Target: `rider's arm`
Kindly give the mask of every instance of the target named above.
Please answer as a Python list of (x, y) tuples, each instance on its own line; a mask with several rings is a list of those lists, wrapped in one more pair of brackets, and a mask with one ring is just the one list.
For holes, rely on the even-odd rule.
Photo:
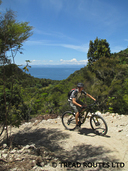
[(72, 98), (73, 105), (74, 104), (78, 106), (81, 107), (83, 106), (81, 105), (80, 104), (76, 102), (76, 98)]
[(95, 101), (97, 100), (90, 95), (91, 94), (86, 93), (86, 95)]

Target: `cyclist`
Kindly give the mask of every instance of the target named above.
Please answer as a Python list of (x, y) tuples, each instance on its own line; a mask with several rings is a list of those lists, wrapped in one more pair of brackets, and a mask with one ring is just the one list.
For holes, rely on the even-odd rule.
[(80, 95), (85, 95), (89, 97), (95, 101), (97, 100), (83, 90), (84, 86), (84, 84), (82, 83), (78, 83), (77, 85), (77, 89), (76, 89), (73, 91), (72, 92), (68, 100), (70, 104), (70, 105), (74, 111), (75, 112), (76, 126), (77, 130), (79, 128), (78, 119), (80, 107), (82, 109), (84, 105), (83, 102), (82, 102), (78, 99), (82, 96)]

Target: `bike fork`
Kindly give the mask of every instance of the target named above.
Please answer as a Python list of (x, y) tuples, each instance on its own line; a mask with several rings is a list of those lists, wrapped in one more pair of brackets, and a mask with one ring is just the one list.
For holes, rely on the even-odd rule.
[(96, 119), (96, 121), (93, 117), (93, 120), (96, 126), (99, 126), (100, 124), (97, 117), (95, 117)]

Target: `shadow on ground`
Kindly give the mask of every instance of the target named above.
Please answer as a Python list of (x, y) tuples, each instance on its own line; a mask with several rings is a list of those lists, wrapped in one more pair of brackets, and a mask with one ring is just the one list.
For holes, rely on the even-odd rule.
[[(26, 128), (26, 132), (24, 133), (18, 133), (14, 135), (14, 144), (16, 145), (20, 145), (27, 146), (25, 145), (35, 144), (35, 146), (39, 147), (43, 146), (50, 150), (50, 151), (54, 152), (55, 156), (58, 157), (61, 162), (81, 162), (79, 163), (88, 162), (94, 163), (97, 162), (102, 162), (109, 163), (110, 167), (112, 162), (118, 162), (118, 160), (116, 157), (115, 159), (109, 156), (109, 153), (112, 151), (104, 149), (105, 148), (101, 146), (97, 147), (93, 147), (92, 145), (81, 144), (73, 147), (73, 149), (69, 149), (69, 151), (65, 150), (63, 146), (62, 148), (59, 144), (59, 141), (62, 140), (67, 140), (70, 138), (70, 134), (66, 133), (63, 132), (57, 129), (47, 129), (43, 128), (37, 129), (31, 132), (30, 131), (30, 130)], [(89, 129), (83, 129), (81, 133), (82, 134), (88, 135), (91, 130)], [(98, 170), (104, 170), (105, 168), (101, 167), (103, 168), (98, 168)], [(114, 169), (112, 168), (108, 170), (111, 170), (113, 170)], [(73, 168), (71, 169), (70, 167), (70, 170), (74, 170)], [(94, 136), (94, 140), (95, 142), (95, 138)], [(107, 171), (108, 169), (107, 167), (106, 169)], [(117, 170), (116, 169), (115, 167), (114, 170)], [(82, 169), (83, 168), (79, 169), (82, 170)]]
[(91, 129), (89, 128), (82, 128), (79, 130), (79, 134), (93, 137), (97, 135), (93, 133), (95, 132)]
[[(93, 137), (97, 136), (97, 134), (95, 134), (93, 130), (90, 128), (82, 128), (79, 130), (79, 134)], [(103, 137), (110, 138), (110, 136), (108, 135), (106, 135)], [(100, 135), (99, 134), (99, 136), (100, 136)]]

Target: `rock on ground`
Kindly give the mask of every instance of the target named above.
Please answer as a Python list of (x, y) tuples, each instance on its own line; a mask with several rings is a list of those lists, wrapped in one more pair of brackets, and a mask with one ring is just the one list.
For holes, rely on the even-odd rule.
[(4, 135), (1, 137), (0, 156), (0, 170), (14, 171), (27, 170), (35, 171), (46, 170), (82, 170), (86, 170), (90, 171), (95, 170), (119, 170), (124, 171), (128, 170), (128, 115), (122, 115), (106, 113), (104, 114), (98, 113), (104, 118), (107, 123), (108, 127), (108, 132), (106, 136), (101, 136), (94, 134), (90, 126), (89, 118), (87, 118), (86, 122), (82, 125), (80, 131), (69, 131), (64, 128), (61, 121), (60, 117), (55, 116), (50, 119), (48, 115), (43, 118), (39, 117), (34, 119), (27, 123), (23, 123), (19, 128), (12, 128), (11, 133), (11, 137), (12, 145), (9, 149), (3, 139)]

